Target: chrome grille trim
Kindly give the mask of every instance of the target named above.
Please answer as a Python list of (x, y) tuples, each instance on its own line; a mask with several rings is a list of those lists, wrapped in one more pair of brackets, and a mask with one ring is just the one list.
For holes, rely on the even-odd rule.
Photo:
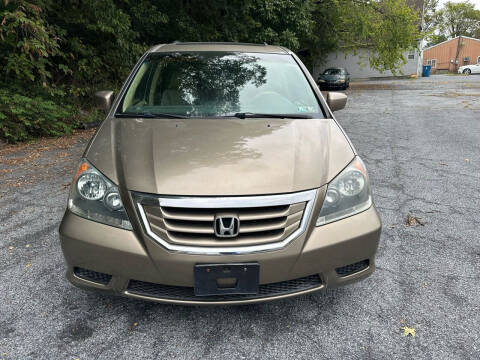
[[(202, 255), (227, 255), (246, 254), (278, 250), (284, 248), (291, 242), (305, 232), (310, 219), (317, 192), (317, 189), (300, 192), (287, 194), (254, 196), (230, 197), (168, 197), (137, 193), (133, 194), (137, 208), (145, 230), (148, 235), (160, 245), (170, 251), (175, 252)], [(282, 241), (271, 243), (243, 246), (215, 247), (196, 246), (173, 244), (163, 239), (153, 232), (151, 228), (142, 204), (143, 199), (154, 199), (159, 206), (165, 207), (218, 209), (245, 208), (290, 205), (301, 202), (305, 202), (306, 204), (302, 219), (299, 228)]]

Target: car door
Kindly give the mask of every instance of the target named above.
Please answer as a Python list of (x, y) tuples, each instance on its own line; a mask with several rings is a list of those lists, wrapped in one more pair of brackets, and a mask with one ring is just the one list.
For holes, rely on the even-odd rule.
[(480, 72), (480, 63), (472, 66), (471, 67), (472, 73), (475, 73), (479, 74)]

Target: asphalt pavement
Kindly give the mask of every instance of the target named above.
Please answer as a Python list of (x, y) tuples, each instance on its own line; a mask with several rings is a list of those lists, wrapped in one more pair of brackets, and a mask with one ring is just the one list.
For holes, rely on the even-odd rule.
[[(58, 227), (65, 208), (72, 173), (91, 134), (88, 130), (73, 137), (43, 140), (33, 144), (0, 147), (0, 359), (110, 359), (133, 358), (182, 359), (480, 359), (480, 215), (480, 76), (439, 76), (426, 79), (364, 82), (351, 84), (347, 109), (337, 112), (337, 117), (367, 165), (375, 201), (384, 225), (377, 260), (377, 271), (365, 281), (325, 292), (265, 304), (230, 307), (181, 307), (145, 302), (80, 290), (70, 285), (64, 277), (65, 267), (59, 244)], [(415, 336), (404, 336), (403, 326), (415, 330)], [(419, 220), (409, 227), (406, 223), (408, 214)]]

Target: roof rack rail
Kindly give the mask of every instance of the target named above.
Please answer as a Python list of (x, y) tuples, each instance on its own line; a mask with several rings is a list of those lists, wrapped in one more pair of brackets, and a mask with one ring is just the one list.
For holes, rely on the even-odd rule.
[(237, 42), (185, 42), (175, 41), (171, 43), (177, 45), (239, 45), (260, 46), (267, 46), (269, 45), (265, 42), (262, 44), (255, 43)]

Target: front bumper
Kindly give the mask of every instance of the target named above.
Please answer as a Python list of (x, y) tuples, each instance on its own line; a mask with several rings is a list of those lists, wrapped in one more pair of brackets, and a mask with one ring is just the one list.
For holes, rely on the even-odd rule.
[[(98, 289), (118, 295), (160, 302), (183, 304), (230, 304), (251, 303), (284, 298), (347, 284), (366, 278), (375, 270), (375, 254), (380, 240), (381, 224), (376, 208), (372, 207), (357, 215), (319, 227), (312, 226), (306, 232), (283, 249), (269, 252), (238, 255), (195, 255), (170, 252), (159, 245), (155, 246), (155, 260), (152, 260), (151, 245), (146, 246), (144, 234), (138, 235), (133, 231), (123, 230), (84, 219), (73, 214), (67, 210), (60, 227), (60, 237), (62, 249), (68, 266), (67, 277), (77, 287)], [(289, 289), (290, 291), (263, 292), (257, 297), (196, 298), (188, 295), (194, 287), (193, 268), (196, 263), (235, 263), (258, 262), (260, 266), (260, 289)], [(77, 269), (83, 269), (108, 276), (105, 281), (97, 281), (93, 278), (78, 276)], [(350, 274), (344, 271), (347, 265), (365, 263), (358, 271)], [(131, 291), (141, 283), (143, 291)], [(317, 276), (319, 281), (315, 283), (310, 282), (312, 276)], [(298, 288), (293, 288), (290, 284), (300, 284)]]

